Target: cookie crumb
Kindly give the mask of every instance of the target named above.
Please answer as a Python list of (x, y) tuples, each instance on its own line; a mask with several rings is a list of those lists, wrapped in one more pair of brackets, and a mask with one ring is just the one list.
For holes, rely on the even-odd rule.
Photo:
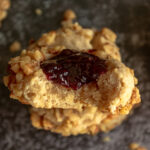
[(42, 14), (43, 13), (41, 9), (37, 8), (35, 11), (36, 15), (41, 16)]
[(129, 145), (130, 150), (148, 150), (146, 148), (141, 146), (137, 143), (134, 142)]
[(103, 138), (103, 142), (110, 142), (111, 138), (108, 136), (107, 136)]
[(10, 46), (10, 51), (13, 52), (19, 51), (21, 49), (21, 45), (19, 41), (14, 41)]
[(70, 9), (69, 9), (65, 11), (64, 14), (64, 20), (72, 20), (76, 18), (76, 16), (75, 12)]
[(0, 28), (2, 25), (1, 21), (6, 18), (7, 14), (7, 11), (10, 7), (10, 1), (8, 0), (0, 0)]

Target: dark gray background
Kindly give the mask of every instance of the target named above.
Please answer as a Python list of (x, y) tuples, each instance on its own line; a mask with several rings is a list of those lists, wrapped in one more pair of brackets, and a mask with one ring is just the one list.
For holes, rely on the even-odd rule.
[[(12, 0), (12, 5), (7, 18), (3, 21), (3, 25), (0, 29), (0, 108), (0, 150), (84, 150), (82, 149), (91, 150), (128, 150), (128, 144), (134, 141), (139, 143), (150, 149), (150, 0)], [(121, 49), (123, 60), (127, 65), (135, 70), (135, 74), (139, 79), (139, 86), (142, 98), (142, 105), (134, 111), (134, 113), (119, 127), (107, 134), (99, 134), (95, 136), (84, 135), (65, 137), (46, 131), (35, 129), (30, 125), (28, 107), (23, 105), (16, 101), (10, 99), (8, 90), (4, 86), (2, 82), (2, 78), (5, 73), (7, 62), (12, 56), (16, 56), (18, 53), (12, 54), (9, 50), (9, 46), (14, 40), (18, 40), (22, 43), (22, 47), (25, 48), (31, 38), (37, 39), (43, 33), (59, 27), (62, 14), (67, 8), (73, 9), (77, 14), (79, 23), (86, 27), (95, 27), (99, 29), (103, 27), (109, 27), (115, 31), (118, 35), (118, 40), (117, 42)], [(43, 15), (38, 17), (35, 13), (35, 8), (39, 8), (43, 10)], [(107, 143), (102, 142), (102, 139), (106, 136), (110, 136), (111, 141)]]

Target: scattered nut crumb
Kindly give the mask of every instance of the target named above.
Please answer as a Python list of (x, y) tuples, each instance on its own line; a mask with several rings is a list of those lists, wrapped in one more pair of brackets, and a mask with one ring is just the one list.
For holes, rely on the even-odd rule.
[(146, 148), (141, 146), (137, 143), (134, 142), (129, 145), (130, 150), (148, 150)]
[(112, 139), (108, 136), (107, 136), (103, 138), (103, 142), (108, 142)]
[(21, 45), (19, 41), (14, 41), (10, 46), (10, 51), (13, 52), (19, 51), (21, 49)]
[(2, 25), (1, 21), (5, 18), (6, 18), (7, 15), (7, 11), (10, 7), (10, 1), (8, 0), (0, 0), (0, 28)]
[(43, 15), (41, 14), (43, 13), (41, 9), (37, 8), (35, 11), (35, 13), (39, 16)]
[(64, 20), (72, 20), (76, 18), (76, 14), (71, 10), (69, 9), (65, 11), (64, 14)]

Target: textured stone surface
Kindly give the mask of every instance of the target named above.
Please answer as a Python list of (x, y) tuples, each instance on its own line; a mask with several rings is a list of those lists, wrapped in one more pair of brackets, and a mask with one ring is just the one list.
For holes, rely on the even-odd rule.
[[(150, 12), (150, 0), (108, 0), (110, 1), (102, 0), (31, 0), (12, 0), (12, 5), (9, 11), (8, 18), (3, 21), (3, 25), (0, 29), (0, 98), (0, 150), (46, 150), (50, 149), (55, 150), (96, 150), (100, 149), (107, 150), (128, 150), (128, 144), (134, 141), (139, 143), (150, 149), (150, 73), (150, 18), (149, 20)], [(61, 19), (62, 13), (66, 8), (71, 8), (77, 12), (78, 20), (83, 26), (101, 28), (105, 26), (114, 30), (118, 35), (118, 45), (120, 46), (123, 60), (126, 64), (135, 70), (135, 74), (139, 79), (139, 86), (142, 97), (142, 105), (134, 111), (134, 113), (119, 127), (107, 134), (99, 134), (95, 136), (81, 135), (74, 137), (65, 137), (45, 131), (34, 129), (31, 125), (29, 119), (28, 107), (21, 104), (20, 103), (10, 99), (8, 95), (9, 93), (2, 83), (2, 77), (5, 73), (7, 62), (12, 56), (16, 56), (18, 54), (9, 52), (9, 45), (15, 40), (19, 40), (22, 44), (23, 48), (27, 47), (28, 41), (32, 38), (37, 39), (41, 34), (50, 30), (59, 27), (59, 23)], [(43, 12), (43, 16), (37, 16), (35, 12), (35, 8), (40, 8)], [(101, 141), (105, 136), (109, 136), (112, 141), (105, 143)]]

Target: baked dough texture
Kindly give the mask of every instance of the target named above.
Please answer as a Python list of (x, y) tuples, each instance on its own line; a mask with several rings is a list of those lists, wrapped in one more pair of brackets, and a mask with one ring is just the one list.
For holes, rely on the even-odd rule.
[(0, 25), (1, 27), (1, 22), (5, 17), (6, 19), (7, 13), (8, 8), (9, 10), (10, 4), (10, 0), (0, 0)]
[[(61, 28), (55, 31), (51, 31), (42, 35), (42, 37), (37, 41), (31, 41), (31, 43), (27, 49), (22, 51), (20, 56), (13, 58), (9, 61), (9, 75), (4, 77), (4, 84), (10, 89), (10, 97), (18, 100), (24, 104), (28, 104), (32, 106), (31, 111), (31, 119), (33, 126), (59, 133), (65, 136), (81, 134), (94, 134), (100, 131), (109, 131), (117, 125), (120, 124), (130, 111), (135, 104), (140, 103), (140, 97), (138, 88), (136, 87), (137, 81), (134, 75), (134, 71), (123, 64), (121, 60), (119, 49), (115, 43), (117, 35), (107, 27), (99, 31), (95, 29), (89, 29), (81, 27), (78, 23), (73, 23), (72, 20), (76, 17), (73, 11), (69, 10), (65, 12)], [(96, 83), (91, 83), (83, 85), (80, 89), (76, 90), (64, 87), (52, 81), (48, 81), (40, 66), (40, 62), (52, 58), (64, 49), (72, 49), (77, 51), (90, 53), (99, 57), (100, 58), (105, 60), (107, 67), (107, 72), (99, 77)]]
[(126, 112), (127, 110), (127, 112), (136, 104), (140, 102), (140, 98), (139, 92), (137, 88), (135, 88), (131, 97), (130, 101), (120, 112), (116, 112), (116, 114), (114, 114), (107, 112), (103, 112), (98, 110), (98, 107), (86, 107), (81, 110), (83, 111), (79, 111), (74, 109), (61, 109), (57, 108), (53, 109), (43, 109), (31, 108), (30, 113), (31, 111), (31, 117), (32, 125), (35, 127), (39, 129), (43, 128), (43, 129), (62, 134), (64, 136), (74, 135), (81, 134), (91, 134), (93, 135), (101, 131), (106, 132), (110, 131), (112, 129), (118, 125), (127, 117)]

